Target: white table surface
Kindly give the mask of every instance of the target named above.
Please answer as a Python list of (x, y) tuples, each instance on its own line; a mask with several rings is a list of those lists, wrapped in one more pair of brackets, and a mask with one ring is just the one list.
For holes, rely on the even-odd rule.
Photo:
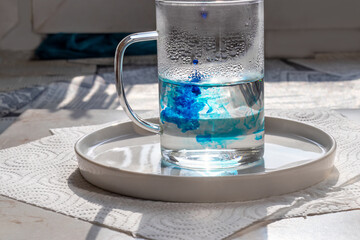
[[(122, 240), (135, 238), (128, 235), (106, 227), (90, 223), (14, 200), (0, 195), (0, 239), (12, 240), (30, 239), (42, 240), (53, 239), (51, 240), (64, 239), (91, 240), (100, 239), (111, 240), (118, 239)], [(240, 240), (251, 239), (257, 240), (298, 239), (304, 240), (309, 239), (317, 239), (356, 240), (360, 239), (360, 210), (354, 210), (343, 212), (311, 216), (304, 218), (297, 218), (285, 219), (273, 222), (262, 221), (251, 226), (233, 235), (228, 239), (238, 239)], [(124, 117), (123, 111), (109, 110), (90, 110), (86, 111), (60, 110), (53, 111), (47, 110), (29, 110), (20, 116), (19, 120), (12, 125), (4, 132), (0, 136), (0, 149), (12, 147), (50, 135), (48, 129), (53, 128), (97, 124), (113, 121)], [(349, 110), (343, 109), (338, 111), (345, 116), (360, 123), (360, 110)], [(37, 129), (30, 132), (29, 129)]]

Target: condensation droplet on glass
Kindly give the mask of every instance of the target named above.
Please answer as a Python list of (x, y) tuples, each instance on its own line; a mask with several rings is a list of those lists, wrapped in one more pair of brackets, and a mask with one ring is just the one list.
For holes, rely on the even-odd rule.
[(231, 57), (235, 57), (237, 53), (235, 53), (237, 52), (233, 50), (229, 52), (229, 54)]

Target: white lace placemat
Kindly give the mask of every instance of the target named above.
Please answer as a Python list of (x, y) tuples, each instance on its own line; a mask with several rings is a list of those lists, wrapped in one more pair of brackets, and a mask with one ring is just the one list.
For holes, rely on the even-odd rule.
[(0, 151), (0, 194), (44, 208), (91, 222), (98, 223), (133, 235), (154, 239), (219, 239), (229, 236), (255, 222), (267, 219), (276, 219), (342, 211), (360, 208), (360, 125), (353, 122), (332, 111), (310, 110), (268, 110), (267, 115), (284, 117), (298, 120), (315, 125), (332, 134), (337, 141), (338, 146), (334, 169), (331, 175), (326, 181), (304, 190), (294, 193), (255, 201), (212, 204), (171, 203), (141, 200), (110, 193), (93, 186), (83, 179), (77, 167), (77, 163), (73, 148), (75, 141), (85, 133), (98, 128), (100, 126), (80, 127), (54, 130), (55, 135), (48, 137), (20, 146)]

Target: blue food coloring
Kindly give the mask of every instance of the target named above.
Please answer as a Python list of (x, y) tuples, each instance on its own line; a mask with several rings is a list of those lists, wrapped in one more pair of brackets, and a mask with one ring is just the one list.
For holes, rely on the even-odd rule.
[(205, 19), (208, 17), (208, 12), (204, 10), (200, 12), (202, 18)]
[(163, 124), (166, 122), (175, 124), (183, 133), (190, 131), (196, 136), (196, 141), (201, 144), (204, 148), (227, 148), (228, 144), (245, 139), (248, 134), (255, 134), (255, 140), (261, 140), (264, 128), (263, 123), (263, 108), (254, 114), (251, 109), (244, 118), (234, 118), (227, 110), (226, 105), (230, 103), (223, 100), (224, 93), (222, 88), (216, 87), (198, 85), (195, 83), (203, 81), (204, 77), (198, 70), (194, 70), (189, 77), (189, 82), (183, 83), (169, 81), (161, 78), (161, 95), (160, 104), (162, 109), (160, 115), (160, 119)]
[[(238, 120), (231, 121), (233, 120), (225, 120), (220, 123), (214, 124), (216, 132), (205, 131), (205, 134), (201, 135), (197, 135), (196, 138), (197, 142), (201, 144), (202, 146), (212, 148), (226, 148), (228, 144), (229, 144), (235, 141), (240, 141), (244, 139), (245, 137), (241, 135), (244, 133), (241, 129), (236, 128), (233, 122)], [(220, 125), (222, 125), (222, 127), (218, 128), (215, 127)]]
[(197, 135), (196, 138), (197, 142), (201, 143), (205, 143), (210, 142), (212, 141), (211, 136), (210, 134), (207, 134), (203, 135)]
[(213, 110), (212, 106), (207, 103), (208, 109), (206, 113), (210, 113), (214, 111)]
[(259, 120), (262, 110), (261, 110), (256, 114), (254, 114), (252, 110), (249, 115), (247, 115), (244, 121), (244, 126), (248, 129), (255, 129), (253, 128), (260, 129), (257, 127), (259, 127), (258, 125), (260, 121)]
[(190, 82), (200, 82), (203, 78), (204, 80), (204, 75), (199, 72), (198, 70), (194, 70), (188, 78)]
[[(199, 121), (199, 112), (203, 110), (206, 104), (204, 101), (200, 101), (196, 98), (202, 93), (198, 85), (183, 83), (181, 84), (173, 84), (171, 88), (167, 92), (167, 105), (165, 109), (161, 111), (160, 117), (163, 124), (165, 122), (175, 123), (180, 130), (185, 133), (190, 130), (198, 129), (200, 125)], [(203, 76), (199, 71), (195, 70), (189, 77), (190, 82), (199, 82), (202, 80)], [(164, 81), (163, 85), (167, 84)]]
[(201, 91), (199, 87), (197, 86), (192, 86), (191, 92), (195, 94), (197, 96), (201, 94)]
[(201, 93), (199, 86), (188, 84), (179, 84), (177, 85), (173, 85), (171, 89), (167, 93), (167, 107), (163, 110), (161, 112), (160, 116), (162, 123), (167, 122), (176, 124), (179, 129), (184, 133), (190, 130), (198, 129), (200, 125), (198, 120), (199, 118), (199, 112), (205, 107), (205, 103), (196, 100)]
[(197, 65), (198, 64), (198, 60), (196, 59), (194, 59), (193, 62), (194, 65)]

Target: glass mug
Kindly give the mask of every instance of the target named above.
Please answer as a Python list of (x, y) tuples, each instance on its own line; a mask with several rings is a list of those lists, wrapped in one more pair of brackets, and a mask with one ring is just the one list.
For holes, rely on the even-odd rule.
[[(132, 121), (140, 127), (160, 135), (162, 161), (166, 164), (173, 164), (182, 168), (206, 170), (236, 168), (256, 165), (262, 158), (264, 150), (264, 37), (263, 0), (156, 0), (156, 13), (157, 31), (137, 33), (128, 36), (119, 43), (115, 56), (115, 68), (117, 91), (123, 108)], [(140, 118), (130, 107), (125, 96), (122, 78), (122, 68), (125, 49), (132, 43), (157, 39), (160, 117), (160, 124), (155, 124)]]

